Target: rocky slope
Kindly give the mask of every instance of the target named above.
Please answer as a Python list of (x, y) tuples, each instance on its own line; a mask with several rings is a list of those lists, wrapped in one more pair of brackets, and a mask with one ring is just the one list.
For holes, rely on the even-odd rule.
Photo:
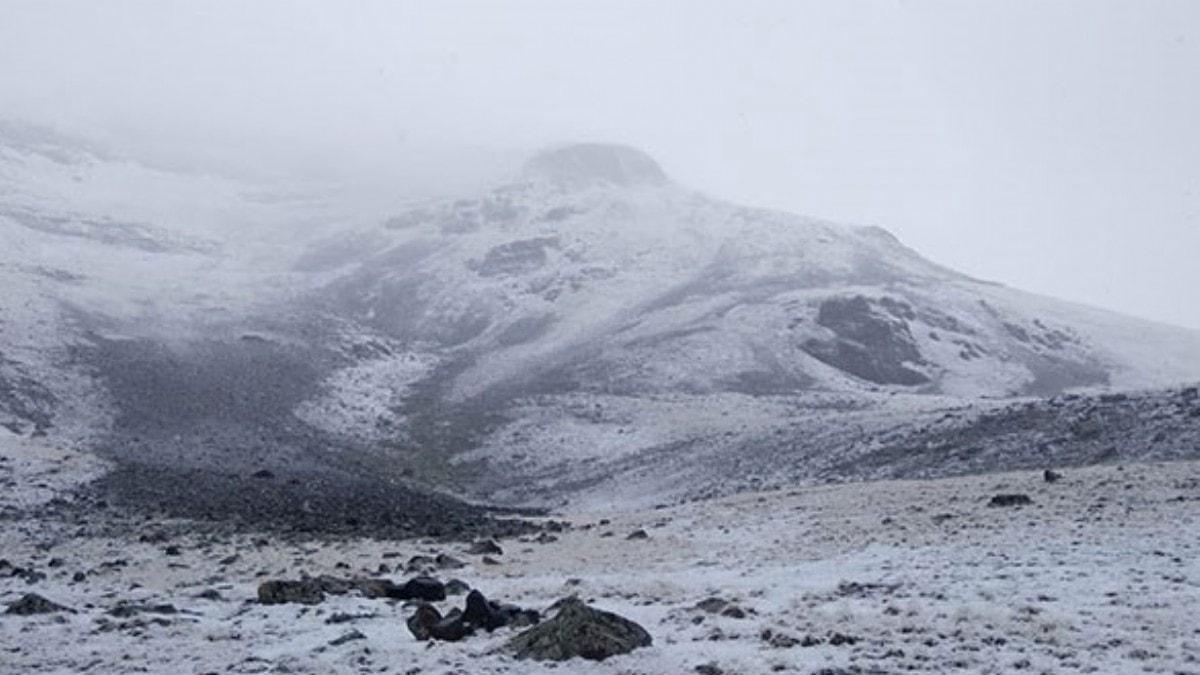
[[(111, 511), (35, 510), (59, 488), (92, 475), (91, 458), (0, 434), (0, 551), (0, 608), (0, 646), (0, 672), (272, 672), (673, 673), (848, 675), (856, 673), (1033, 672), (1175, 673), (1195, 671), (1199, 657), (1194, 618), (1200, 609), (1200, 530), (1185, 525), (1200, 516), (1200, 467), (1194, 462), (1109, 465), (1062, 471), (1062, 479), (1048, 484), (1039, 471), (932, 480), (880, 481), (867, 488), (844, 484), (748, 494), (667, 508), (558, 517), (554, 531), (499, 539), (500, 554), (431, 540), (281, 539), (270, 533), (204, 529), (186, 521), (133, 519), (134, 528), (113, 526), (120, 517)], [(505, 647), (523, 628), (506, 626), (456, 642), (416, 640), (406, 625), (417, 605), (352, 589), (299, 603), (263, 602), (257, 590), (267, 577), (355, 577), (362, 589), (406, 583), (441, 555), (440, 580), (457, 579), (491, 597), (544, 611), (569, 594), (641, 624), (654, 642), (598, 663), (577, 658), (560, 664), (520, 661)], [(68, 609), (28, 614), (30, 592)], [(1025, 494), (1025, 505), (989, 506), (999, 494)], [(443, 611), (463, 605), (461, 594), (433, 601)]]

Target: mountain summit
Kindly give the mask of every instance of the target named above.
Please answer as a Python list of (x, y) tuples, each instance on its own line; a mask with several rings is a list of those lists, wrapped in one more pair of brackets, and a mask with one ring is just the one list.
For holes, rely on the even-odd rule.
[(669, 180), (656, 161), (644, 152), (625, 145), (594, 143), (582, 143), (558, 146), (539, 152), (526, 162), (524, 169), (525, 175), (561, 183), (576, 185), (602, 183), (626, 187), (638, 185), (665, 185)]

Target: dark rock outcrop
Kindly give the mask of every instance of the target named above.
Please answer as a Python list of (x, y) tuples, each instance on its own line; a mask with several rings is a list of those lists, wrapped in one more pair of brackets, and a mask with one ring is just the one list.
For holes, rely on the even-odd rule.
[(74, 613), (73, 609), (49, 600), (35, 593), (28, 593), (8, 605), (5, 614), (23, 616), (27, 616), (39, 614), (63, 612), (64, 611)]
[(415, 638), (420, 641), (434, 640), (449, 641), (459, 641), (473, 633), (473, 627), (464, 621), (464, 614), (456, 609), (443, 617), (435, 607), (427, 603), (421, 603), (414, 614), (407, 620), (407, 626)]
[(864, 380), (879, 384), (918, 385), (928, 383), (928, 377), (909, 366), (924, 363), (906, 319), (875, 307), (873, 302), (862, 296), (850, 298), (832, 298), (821, 303), (818, 313), (817, 324), (830, 330), (835, 336), (831, 339), (809, 339), (803, 345), (804, 351), (818, 360)]
[(519, 659), (564, 661), (576, 657), (599, 661), (612, 656), (629, 652), (652, 644), (652, 638), (640, 625), (613, 613), (592, 608), (575, 596), (560, 601), (557, 614), (552, 618), (516, 636), (506, 646)]
[(526, 626), (537, 624), (540, 620), (540, 615), (536, 610), (525, 609), (509, 604), (502, 604), (488, 600), (479, 590), (471, 590), (466, 599), (466, 608), (464, 614), (464, 620), (473, 626), (490, 632), (507, 625)]

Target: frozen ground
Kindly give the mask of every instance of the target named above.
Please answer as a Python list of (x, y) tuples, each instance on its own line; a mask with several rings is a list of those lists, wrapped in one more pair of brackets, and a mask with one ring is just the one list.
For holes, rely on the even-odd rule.
[[(0, 552), (10, 565), (46, 575), (0, 577), (0, 602), (6, 604), (31, 591), (75, 609), (76, 613), (0, 617), (0, 670), (7, 672), (115, 672), (688, 673), (707, 663), (726, 673), (798, 672), (1001, 672), (1200, 673), (1200, 462), (1111, 465), (1067, 470), (1064, 480), (1049, 485), (1034, 471), (923, 481), (886, 481), (750, 494), (659, 510), (565, 514), (569, 527), (544, 544), (532, 538), (501, 540), (500, 565), (485, 565), (461, 545), (426, 541), (315, 540), (285, 541), (257, 533), (222, 533), (181, 521), (154, 522), (105, 510), (81, 515), (47, 502), (74, 481), (85, 480), (102, 468), (91, 459), (24, 438), (0, 434)], [(377, 575), (381, 563), (396, 570), (412, 555), (438, 551), (458, 556), (469, 566), (441, 574), (462, 579), (496, 599), (541, 609), (570, 592), (641, 623), (654, 636), (654, 646), (597, 664), (574, 661), (554, 667), (514, 661), (496, 649), (514, 632), (504, 629), (459, 643), (417, 643), (403, 625), (409, 611), (401, 604), (348, 596), (331, 597), (318, 606), (256, 604), (255, 587), (264, 578), (297, 578), (300, 574)], [(743, 618), (705, 613), (694, 605), (715, 595), (743, 609)], [(989, 508), (987, 501), (997, 493), (1027, 493), (1033, 505)], [(177, 611), (112, 614), (121, 603), (169, 604)], [(354, 629), (365, 637), (334, 646), (329, 644)], [(361, 617), (330, 624), (336, 612)], [(626, 539), (640, 528), (649, 538)]]

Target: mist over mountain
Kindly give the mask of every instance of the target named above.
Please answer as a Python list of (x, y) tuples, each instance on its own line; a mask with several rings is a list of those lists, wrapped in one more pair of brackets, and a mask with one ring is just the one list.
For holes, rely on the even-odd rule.
[(775, 0), (282, 2), (0, 1), (0, 674), (66, 672), (586, 674), (1193, 673), (1200, 657), (1200, 301), (1200, 4), (1175, 0), (992, 2)]
[[(749, 457), (746, 447), (773, 448), (771, 454), (721, 476), (733, 481), (813, 453), (795, 419), (826, 409), (861, 409), (868, 421), (826, 440), (822, 454), (835, 458), (901, 418), (992, 399), (1159, 387), (1200, 379), (1200, 334), (1036, 296), (964, 275), (925, 259), (881, 228), (849, 226), (717, 200), (678, 184), (649, 155), (621, 144), (561, 144), (536, 153), (507, 179), (478, 195), (414, 201), (374, 213), (335, 190), (252, 184), (221, 176), (156, 169), (44, 130), (7, 125), (0, 150), (4, 352), (0, 367), (0, 413), (7, 428), (83, 444), (127, 464), (170, 472), (219, 466), (232, 474), (279, 467), (424, 482), (518, 503), (571, 496), (584, 485), (611, 484), (653, 457), (690, 452), (694, 467), (662, 478), (672, 484), (709, 481), (701, 458)], [(631, 483), (631, 499), (658, 500), (665, 485)]]

